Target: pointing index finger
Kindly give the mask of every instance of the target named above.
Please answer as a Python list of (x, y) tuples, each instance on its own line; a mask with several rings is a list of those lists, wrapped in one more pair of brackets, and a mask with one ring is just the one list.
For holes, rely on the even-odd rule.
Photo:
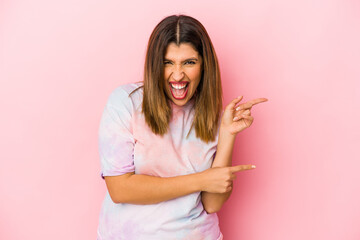
[(251, 164), (247, 165), (239, 165), (230, 167), (230, 169), (233, 173), (246, 170), (250, 170), (256, 168), (256, 166)]
[(253, 105), (263, 102), (265, 102), (269, 100), (266, 98), (256, 98), (258, 99), (254, 99), (250, 101)]
[(266, 98), (256, 98), (258, 99), (254, 99), (247, 102), (238, 106), (236, 109), (236, 110), (247, 109), (251, 108), (254, 105), (264, 102), (268, 101), (268, 99)]

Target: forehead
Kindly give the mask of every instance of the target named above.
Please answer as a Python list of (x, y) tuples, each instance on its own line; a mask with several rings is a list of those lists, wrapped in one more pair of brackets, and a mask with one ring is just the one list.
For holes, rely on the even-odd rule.
[(165, 58), (170, 60), (181, 60), (189, 58), (199, 58), (199, 54), (198, 53), (192, 45), (193, 44), (187, 43), (181, 43), (178, 47), (175, 43), (171, 42), (167, 47), (165, 55)]

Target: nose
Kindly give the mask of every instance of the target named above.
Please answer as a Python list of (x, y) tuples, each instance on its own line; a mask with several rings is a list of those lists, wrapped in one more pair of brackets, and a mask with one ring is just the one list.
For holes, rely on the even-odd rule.
[(178, 81), (179, 81), (184, 78), (184, 74), (185, 75), (181, 67), (182, 66), (178, 66), (178, 64), (176, 67), (175, 65), (172, 73), (172, 76), (173, 80)]

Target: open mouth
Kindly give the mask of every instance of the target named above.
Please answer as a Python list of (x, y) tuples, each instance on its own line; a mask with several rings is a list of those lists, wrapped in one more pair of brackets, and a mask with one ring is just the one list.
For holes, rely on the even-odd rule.
[(169, 83), (171, 92), (173, 97), (176, 99), (180, 100), (185, 98), (186, 96), (187, 95), (189, 82), (185, 82), (187, 83)]

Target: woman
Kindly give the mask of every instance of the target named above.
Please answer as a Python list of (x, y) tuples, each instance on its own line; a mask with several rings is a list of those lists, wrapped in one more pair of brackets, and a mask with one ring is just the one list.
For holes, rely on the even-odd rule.
[(253, 105), (268, 100), (262, 97), (239, 105), (242, 97), (235, 98), (222, 113), (222, 91), (219, 68), (216, 55), (210, 39), (205, 29), (200, 22), (191, 17), (183, 15), (165, 17), (154, 29), (149, 40), (145, 62), (144, 81), (119, 86), (110, 94), (101, 121), (99, 131), (99, 149), (101, 161), (101, 176), (105, 181), (108, 190), (102, 205), (98, 229), (98, 240), (117, 240), (124, 239), (149, 240), (154, 239), (166, 240), (170, 239), (211, 240), (223, 239), (216, 213), (231, 194), (235, 172), (252, 169), (252, 165), (231, 166), (231, 157), (236, 134), (250, 126), (253, 121), (250, 111)]

